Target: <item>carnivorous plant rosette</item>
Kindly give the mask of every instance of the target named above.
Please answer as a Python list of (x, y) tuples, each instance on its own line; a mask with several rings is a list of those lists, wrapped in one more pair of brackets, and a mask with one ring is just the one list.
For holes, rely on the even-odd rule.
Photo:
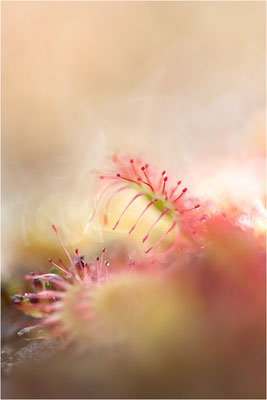
[[(151, 257), (139, 252), (131, 242), (127, 247), (122, 243), (116, 245), (108, 243), (94, 262), (86, 262), (76, 249), (74, 259), (65, 247), (55, 226), (52, 226), (68, 259), (68, 266), (60, 260), (56, 262), (49, 260), (52, 266), (49, 272), (30, 273), (25, 277), (33, 285), (30, 293), (20, 292), (12, 298), (16, 308), (35, 317), (35, 324), (22, 330), (18, 333), (29, 339), (34, 338), (61, 337), (64, 343), (73, 345), (71, 354), (83, 354), (82, 359), (83, 366), (79, 372), (87, 386), (87, 375), (94, 380), (94, 357), (101, 355), (98, 378), (102, 377), (103, 367), (109, 372), (103, 378), (111, 391), (120, 392), (121, 382), (115, 390), (113, 384), (125, 369), (134, 370), (141, 368), (140, 374), (124, 377), (124, 389), (126, 394), (138, 393), (140, 376), (146, 381), (148, 393), (153, 397), (160, 391), (176, 398), (184, 384), (186, 394), (199, 392), (191, 389), (192, 378), (207, 393), (215, 393), (226, 378), (234, 394), (236, 385), (246, 390), (244, 379), (251, 393), (262, 392), (258, 387), (263, 383), (265, 330), (265, 235), (266, 213), (262, 203), (252, 203), (251, 208), (229, 204), (223, 208), (207, 201), (200, 207), (194, 198), (186, 198), (186, 188), (180, 191), (180, 181), (168, 188), (165, 172), (157, 175), (139, 161), (128, 160), (127, 164), (115, 157), (114, 162), (119, 172), (115, 174), (100, 175), (100, 180), (104, 184), (91, 220), (98, 214), (107, 227), (112, 220), (111, 234), (117, 230), (126, 215), (137, 200), (143, 198), (142, 209), (138, 207), (131, 212), (135, 222), (127, 231), (130, 235), (137, 230), (143, 218), (153, 209), (153, 222), (148, 227), (145, 223), (139, 233), (149, 229), (141, 239), (146, 243), (163, 218), (167, 218), (170, 227), (162, 234), (146, 251)], [(159, 252), (152, 251), (175, 230), (175, 237)], [(122, 192), (130, 192), (126, 206), (120, 208), (123, 202), (119, 197)], [(242, 370), (244, 364), (248, 366), (242, 375), (233, 377), (236, 371)], [(119, 209), (119, 217), (113, 215), (114, 205)]]

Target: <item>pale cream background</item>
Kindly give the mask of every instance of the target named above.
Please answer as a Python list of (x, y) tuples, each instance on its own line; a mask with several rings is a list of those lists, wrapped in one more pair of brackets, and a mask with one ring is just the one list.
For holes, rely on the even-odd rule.
[[(119, 150), (142, 155), (161, 169), (168, 168), (179, 175), (185, 175), (195, 188), (219, 167), (221, 177), (227, 164), (229, 174), (238, 165), (237, 180), (242, 177), (241, 188), (255, 197), (262, 196), (262, 185), (254, 180), (262, 173), (264, 165), (259, 157), (264, 155), (265, 115), (265, 2), (29, 2), (2, 2), (2, 176), (3, 202), (2, 206), (4, 269), (25, 264), (31, 265), (52, 255), (55, 240), (50, 228), (52, 222), (61, 227), (66, 244), (82, 243), (83, 252), (88, 248), (88, 240), (82, 240), (84, 226), (90, 213), (91, 169), (101, 167), (106, 155)], [(208, 185), (198, 190), (200, 194), (211, 193), (218, 178), (215, 174)], [(246, 161), (246, 170), (242, 169), (241, 159)], [(227, 186), (228, 178), (223, 177), (223, 181)]]

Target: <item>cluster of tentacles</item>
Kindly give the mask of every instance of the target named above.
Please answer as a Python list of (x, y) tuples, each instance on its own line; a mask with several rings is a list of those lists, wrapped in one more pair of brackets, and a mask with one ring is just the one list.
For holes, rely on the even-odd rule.
[[(90, 219), (92, 221), (99, 209), (103, 200), (105, 200), (104, 223), (107, 224), (108, 218), (108, 212), (111, 204), (118, 194), (122, 192), (130, 189), (136, 192), (122, 211), (118, 219), (112, 229), (116, 230), (122, 218), (131, 205), (139, 198), (142, 197), (146, 199), (146, 203), (145, 207), (137, 217), (135, 222), (129, 231), (129, 235), (132, 233), (146, 212), (152, 207), (158, 210), (158, 216), (149, 228), (142, 240), (145, 243), (153, 230), (164, 216), (170, 217), (171, 222), (170, 227), (159, 238), (156, 242), (145, 251), (147, 255), (174, 230), (184, 225), (186, 231), (190, 232), (190, 223), (187, 223), (187, 214), (199, 208), (200, 204), (196, 203), (194, 199), (186, 198), (187, 186), (180, 190), (182, 181), (178, 180), (170, 184), (166, 170), (159, 173), (150, 167), (147, 163), (143, 164), (139, 158), (138, 160), (113, 157), (113, 162), (116, 169), (116, 173), (99, 174), (99, 179), (104, 182), (103, 186), (98, 195), (95, 209)], [(171, 248), (168, 252), (174, 249), (177, 245), (179, 241), (179, 229), (177, 229), (177, 236)], [(194, 222), (195, 220), (201, 218), (199, 214), (192, 217), (190, 222)]]

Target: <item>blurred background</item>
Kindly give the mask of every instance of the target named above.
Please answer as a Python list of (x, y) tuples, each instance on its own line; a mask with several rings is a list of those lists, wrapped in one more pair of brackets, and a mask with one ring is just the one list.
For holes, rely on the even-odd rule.
[(4, 276), (9, 276), (16, 267), (35, 268), (57, 252), (58, 243), (51, 229), (52, 222), (59, 226), (66, 246), (79, 246), (84, 254), (102, 239), (84, 229), (90, 216), (93, 179), (92, 170), (101, 169), (108, 155), (121, 152), (140, 155), (163, 169), (169, 168), (180, 179), (185, 177), (197, 195), (207, 197), (217, 196), (236, 196), (238, 201), (262, 199), (264, 195), (265, 114), (265, 2), (47, 2), (2, 2), (2, 220), (3, 252), (2, 269)]
[[(109, 398), (164, 398), (264, 398), (266, 387), (266, 363), (265, 226), (266, 206), (265, 177), (266, 21), (265, 2), (230, 1), (198, 2), (101, 2), (5, 1), (1, 3), (2, 15), (2, 307), (2, 371), (5, 398)], [(31, 290), (24, 282), (25, 272), (49, 269), (48, 259), (62, 257), (62, 250), (51, 225), (56, 225), (68, 250), (73, 254), (75, 248), (88, 259), (99, 254), (105, 242), (107, 260), (115, 254), (124, 267), (129, 255), (123, 240), (141, 210), (138, 202), (119, 225), (127, 232), (113, 232), (114, 246), (109, 245), (108, 233), (100, 229), (97, 218), (88, 224), (96, 198), (96, 171), (108, 168), (108, 158), (114, 154), (141, 158), (160, 171), (167, 170), (169, 178), (182, 181), (195, 201), (227, 214), (241, 225), (237, 231), (215, 215), (210, 224), (210, 237), (198, 253), (180, 251), (160, 262), (165, 276), (156, 292), (152, 274), (139, 296), (140, 283), (129, 276), (115, 294), (127, 293), (118, 304), (118, 322), (123, 321), (121, 310), (125, 310), (128, 345), (113, 346), (112, 340), (117, 336), (110, 310), (117, 301), (107, 299), (107, 315), (110, 325), (95, 331), (96, 342), (103, 335), (103, 346), (77, 338), (77, 345), (89, 346), (87, 350), (77, 354), (61, 347), (62, 340), (27, 340), (18, 334), (34, 322), (10, 305), (10, 297), (20, 289)], [(143, 238), (151, 217), (154, 222), (159, 210), (148, 212), (136, 230)], [(115, 199), (112, 209), (114, 222), (129, 199)], [(75, 308), (73, 317), (64, 321), (71, 333), (78, 333)], [(132, 314), (131, 292), (138, 311)], [(81, 332), (87, 332), (81, 312)], [(80, 297), (75, 295), (73, 301), (79, 306)], [(128, 351), (132, 343), (139, 351)]]

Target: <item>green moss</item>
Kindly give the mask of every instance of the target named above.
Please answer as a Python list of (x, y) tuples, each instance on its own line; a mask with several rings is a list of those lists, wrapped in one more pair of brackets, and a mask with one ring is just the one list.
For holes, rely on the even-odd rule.
[[(154, 204), (153, 202), (153, 206), (159, 210), (161, 213), (167, 206), (168, 208), (168, 205), (166, 201), (159, 199)], [(156, 195), (152, 193), (148, 193), (144, 195), (146, 196), (146, 197), (149, 201), (150, 202), (154, 197), (155, 199)], [(173, 210), (168, 210), (166, 214), (168, 216), (172, 217), (173, 213)]]
[(48, 281), (46, 281), (45, 284), (46, 289), (52, 290), (53, 288), (54, 290), (54, 287), (52, 283)]
[(62, 274), (61, 270), (60, 270), (57, 268), (53, 266), (52, 268), (51, 266), (50, 273), (51, 273), (59, 275), (63, 275)]

